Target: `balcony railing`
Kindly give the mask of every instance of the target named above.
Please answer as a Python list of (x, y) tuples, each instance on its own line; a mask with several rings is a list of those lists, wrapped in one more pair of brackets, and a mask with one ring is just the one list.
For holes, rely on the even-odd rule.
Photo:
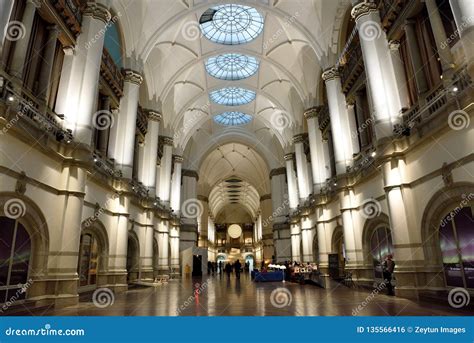
[(79, 1), (75, 0), (50, 0), (50, 2), (54, 7), (54, 8), (73, 35), (77, 37), (81, 31), (82, 14), (81, 7)]
[(115, 63), (113, 59), (106, 49), (103, 49), (102, 59), (100, 72), (102, 77), (119, 100), (123, 95), (124, 77), (120, 70)]
[(360, 77), (364, 73), (365, 69), (363, 58), (362, 50), (358, 38), (354, 38), (346, 54), (343, 58), (345, 62), (340, 66), (342, 67), (341, 76), (342, 88), (344, 93), (348, 94), (353, 86)]
[(322, 132), (325, 132), (328, 128), (330, 124), (330, 117), (329, 108), (327, 104), (322, 107), (320, 112), (318, 116), (318, 121), (319, 127)]
[(378, 7), (380, 14), (381, 19), (383, 28), (388, 32), (391, 28), (393, 24), (398, 18), (408, 3), (408, 0), (378, 0)]
[(0, 84), (2, 85), (0, 89), (0, 101), (4, 103), (11, 111), (16, 112), (16, 118), (15, 122), (22, 120), (35, 127), (48, 135), (54, 137), (58, 142), (63, 141), (70, 143), (73, 138), (72, 132), (64, 127), (64, 118), (48, 108), (46, 104), (42, 103), (32, 94), (27, 90), (18, 85), (6, 73), (0, 73)]

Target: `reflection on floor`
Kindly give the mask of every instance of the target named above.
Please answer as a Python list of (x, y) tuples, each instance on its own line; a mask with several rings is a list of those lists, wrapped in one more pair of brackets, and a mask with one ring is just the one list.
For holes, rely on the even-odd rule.
[(179, 315), (188, 316), (316, 316), (385, 315), (473, 315), (469, 312), (455, 309), (435, 303), (422, 303), (400, 298), (387, 296), (383, 293), (373, 294), (366, 290), (350, 289), (342, 285), (334, 289), (326, 290), (313, 285), (302, 285), (291, 283), (253, 283), (247, 274), (240, 279), (215, 276), (209, 278), (174, 280), (167, 284), (154, 288), (138, 288), (116, 295), (113, 304), (104, 308), (95, 306), (90, 297), (83, 299), (78, 306), (62, 309), (41, 309), (24, 315), (59, 315), (72, 316), (76, 315), (97, 316), (175, 316)]

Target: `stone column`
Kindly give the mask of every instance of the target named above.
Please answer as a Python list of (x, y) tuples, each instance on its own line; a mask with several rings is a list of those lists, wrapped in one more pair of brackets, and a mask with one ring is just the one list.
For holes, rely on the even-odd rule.
[[(14, 0), (0, 0), (0, 56), (3, 56), (3, 49), (5, 40), (17, 37), (21, 37), (21, 31), (16, 31), (15, 27), (11, 26), (9, 23), (11, 18), (14, 2)], [(2, 66), (3, 68), (6, 66)]]
[[(434, 38), (436, 43), (438, 55), (442, 66), (443, 74), (443, 79), (448, 80), (452, 78), (452, 76), (454, 65), (454, 59), (449, 45), (448, 40), (441, 17), (438, 7), (435, 0), (425, 0), (425, 2)], [(474, 1), (471, 5), (474, 6)]]
[(176, 155), (173, 159), (174, 161), (174, 170), (172, 178), (171, 190), (170, 201), (171, 208), (175, 214), (180, 215), (181, 193), (181, 174), (183, 158), (184, 157)]
[(422, 288), (427, 287), (436, 287), (436, 283), (439, 283), (438, 278), (434, 275), (440, 272), (437, 268), (435, 272), (426, 267), (426, 256), (424, 256), (424, 250), (420, 248), (423, 244), (420, 236), (415, 229), (419, 225), (417, 222), (418, 214), (414, 213), (414, 209), (416, 209), (416, 200), (413, 194), (413, 190), (406, 186), (408, 183), (406, 179), (408, 172), (406, 162), (403, 158), (394, 158), (385, 162), (382, 167), (384, 180), (384, 187), (386, 194), (389, 212), (392, 241), (394, 249), (394, 259), (396, 262), (396, 268), (395, 273), (397, 281), (397, 286), (396, 293), (400, 296), (412, 298), (417, 298), (418, 294), (418, 287)]
[(272, 194), (267, 194), (260, 197), (260, 202), (261, 216), (260, 220), (261, 236), (263, 243), (263, 259), (272, 261), (272, 257), (275, 255), (273, 239), (273, 211)]
[[(40, 1), (36, 0), (27, 0), (25, 8), (21, 21), (23, 26), (15, 28), (15, 32), (11, 35), (15, 41), (14, 49), (9, 70), (9, 73), (15, 77), (21, 82), (23, 81), (24, 73), (24, 69), (27, 64), (26, 62), (29, 45), (33, 31), (33, 24), (36, 12), (41, 5)], [(1, 35), (7, 32), (2, 30)], [(6, 29), (9, 26), (5, 26)]]
[(415, 80), (417, 87), (418, 94), (421, 95), (428, 91), (428, 86), (426, 78), (423, 69), (423, 61), (421, 56), (420, 49), (416, 35), (415, 26), (415, 20), (406, 20), (404, 27), (409, 52), (411, 65), (414, 72)]
[(400, 99), (401, 109), (409, 109), (409, 102), (408, 85), (405, 74), (404, 66), (403, 62), (401, 58), (399, 49), (401, 44), (397, 41), (392, 40), (389, 43), (390, 54), (392, 65), (394, 69), (397, 86), (398, 95)]
[(146, 225), (137, 229), (138, 237), (140, 245), (140, 274), (139, 276), (140, 280), (145, 280), (152, 281), (154, 273), (153, 268), (153, 246), (154, 238), (153, 240), (154, 232), (153, 220), (154, 218), (153, 214), (150, 210), (149, 212), (142, 213), (146, 221)]
[(56, 25), (52, 25), (47, 28), (48, 32), (48, 35), (43, 57), (39, 78), (39, 82), (38, 86), (39, 92), (38, 97), (47, 104), (49, 99), (50, 93), (50, 89), (52, 74), (52, 69), (53, 67), (57, 44), (60, 31)]
[(347, 100), (347, 108), (349, 123), (350, 132), (351, 136), (350, 136), (352, 148), (353, 153), (356, 154), (360, 152), (361, 147), (359, 143), (358, 136), (357, 131), (358, 133), (358, 129), (356, 121), (355, 105), (355, 101), (353, 98)]
[(331, 130), (334, 136), (337, 137), (337, 144), (333, 144), (337, 174), (345, 174), (347, 171), (347, 167), (351, 166), (353, 162), (353, 156), (354, 150), (352, 145), (349, 115), (344, 93), (342, 91), (339, 70), (335, 68), (330, 68), (323, 73), (322, 77), (326, 84), (327, 95), (331, 121)]
[[(107, 125), (104, 127), (100, 126), (100, 131), (97, 127), (98, 143), (98, 149), (100, 153), (103, 158), (107, 158), (107, 154), (108, 144), (110, 133), (110, 124), (108, 127)], [(115, 120), (111, 111), (111, 100), (109, 96), (105, 96), (103, 100), (102, 115), (106, 117), (102, 117), (106, 122), (111, 123)]]
[(160, 176), (159, 195), (160, 199), (166, 203), (169, 203), (170, 199), (171, 181), (172, 160), (173, 140), (167, 137), (163, 137), (163, 155), (161, 161), (160, 172)]
[(157, 231), (157, 237), (159, 253), (158, 264), (158, 271), (160, 275), (169, 275), (169, 223), (167, 219), (162, 218), (154, 224)]
[(304, 150), (304, 136), (301, 134), (293, 137), (293, 142), (295, 147), (295, 151), (297, 172), (298, 189), (299, 199), (301, 203), (307, 200), (311, 191), (310, 190), (309, 180), (307, 166), (307, 161), (306, 156)]
[(323, 275), (327, 276), (329, 271), (329, 260), (328, 256), (331, 251), (331, 238), (326, 227), (326, 221), (325, 208), (322, 206), (318, 206), (316, 210), (317, 220), (317, 227), (318, 249), (318, 265), (320, 270)]
[(62, 71), (58, 93), (55, 111), (60, 114), (64, 114), (66, 128), (72, 130), (76, 142), (90, 145), (92, 138), (92, 125), (94, 113), (96, 112), (96, 101), (98, 93), (101, 61), (102, 57), (104, 40), (104, 35), (99, 33), (104, 31), (111, 18), (110, 12), (103, 4), (89, 2), (83, 14), (82, 32), (78, 38), (74, 54), (70, 54), (65, 59), (65, 67)]
[(460, 35), (461, 41), (463, 45), (465, 58), (471, 78), (474, 78), (474, 44), (472, 43), (474, 40), (474, 0), (450, 0), (450, 4), (453, 11), (454, 17), (456, 23), (457, 29), (457, 33)]
[(355, 18), (359, 34), (368, 83), (372, 97), (373, 103), (375, 121), (374, 125), (376, 138), (381, 139), (392, 136), (394, 125), (401, 122), (400, 111), (402, 107), (398, 94), (395, 73), (391, 61), (389, 49), (386, 35), (382, 28), (379, 12), (375, 3), (361, 2), (353, 7), (352, 12), (352, 17)]
[(313, 193), (316, 194), (320, 193), (322, 188), (326, 182), (327, 176), (327, 163), (324, 152), (323, 138), (318, 123), (318, 117), (321, 107), (314, 107), (306, 111), (304, 115), (308, 124), (309, 148), (311, 155), (311, 168), (313, 176)]
[(302, 262), (301, 261), (301, 236), (300, 217), (296, 216), (292, 218), (291, 219), (290, 231), (291, 237), (291, 251), (292, 261)]
[(303, 248), (302, 255), (302, 262), (314, 262), (313, 247), (313, 241), (315, 232), (314, 231), (312, 221), (308, 214), (301, 217), (301, 230), (302, 250)]
[(147, 111), (148, 119), (148, 130), (145, 136), (144, 148), (142, 151), (144, 157), (140, 159), (142, 164), (139, 167), (139, 181), (150, 190), (149, 194), (153, 196), (156, 192), (155, 188), (156, 176), (156, 168), (158, 152), (158, 146), (159, 128), (162, 117), (160, 113), (150, 110)]
[(171, 270), (171, 274), (173, 277), (177, 277), (181, 274), (180, 271), (180, 254), (179, 256), (180, 248), (180, 233), (179, 222), (172, 220), (169, 234), (171, 254), (170, 266)]
[(139, 94), (139, 90), (140, 86), (143, 81), (143, 77), (138, 73), (131, 70), (125, 71), (124, 86), (124, 95), (120, 101), (120, 111), (117, 122), (114, 124), (113, 133), (110, 138), (110, 143), (109, 150), (116, 163), (117, 167), (122, 170), (123, 178), (131, 178), (133, 173), (134, 152), (136, 128)]
[[(198, 247), (198, 221), (201, 221), (201, 217), (204, 212), (204, 206), (197, 196), (197, 185), (199, 178), (199, 176), (197, 172), (193, 170), (182, 170), (183, 196), (183, 200), (180, 207), (181, 207), (180, 246), (180, 250), (184, 250), (190, 247)], [(206, 224), (207, 226), (207, 219)]]
[[(273, 242), (275, 250), (277, 262), (283, 262), (291, 259), (291, 252), (290, 229), (289, 224), (287, 224), (287, 216), (289, 212), (289, 207), (288, 188), (286, 180), (286, 168), (277, 168), (279, 169), (274, 169), (270, 172), (272, 205), (272, 218)], [(271, 224), (269, 220), (264, 220), (263, 225), (264, 229)]]
[(296, 209), (298, 206), (298, 190), (296, 182), (296, 176), (293, 164), (293, 155), (292, 153), (284, 155), (284, 158), (286, 162), (286, 166), (287, 182), (288, 189), (289, 203), (290, 209)]

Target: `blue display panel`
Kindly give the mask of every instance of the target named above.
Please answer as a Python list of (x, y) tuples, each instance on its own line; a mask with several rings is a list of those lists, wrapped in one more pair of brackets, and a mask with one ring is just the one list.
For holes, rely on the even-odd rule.
[(255, 39), (262, 33), (264, 25), (264, 18), (256, 9), (248, 6), (233, 4), (226, 4), (213, 7), (204, 12), (200, 19), (200, 25), (202, 33), (206, 38), (215, 43), (227, 45), (235, 45), (247, 43)]

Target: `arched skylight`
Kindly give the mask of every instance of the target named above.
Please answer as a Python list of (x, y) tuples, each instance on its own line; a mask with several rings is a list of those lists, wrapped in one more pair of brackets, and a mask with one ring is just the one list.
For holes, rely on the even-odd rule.
[(254, 75), (259, 70), (259, 61), (255, 58), (251, 56), (240, 54), (228, 53), (230, 54), (224, 54), (209, 58), (206, 63), (206, 71), (212, 76), (218, 79), (231, 81), (244, 79)]
[(215, 103), (220, 105), (231, 106), (238, 106), (247, 104), (255, 100), (257, 94), (253, 91), (242, 88), (236, 87), (227, 87), (211, 92), (210, 95), (210, 99)]
[(214, 116), (214, 121), (219, 124), (227, 126), (235, 126), (248, 124), (252, 120), (252, 116), (241, 112), (224, 112), (224, 113)]
[(211, 41), (216, 43), (228, 45), (235, 45), (247, 43), (253, 40), (263, 32), (264, 22), (263, 16), (254, 8), (248, 6), (233, 4), (226, 4), (213, 7), (204, 12), (200, 19), (200, 24), (201, 30), (204, 36)]

